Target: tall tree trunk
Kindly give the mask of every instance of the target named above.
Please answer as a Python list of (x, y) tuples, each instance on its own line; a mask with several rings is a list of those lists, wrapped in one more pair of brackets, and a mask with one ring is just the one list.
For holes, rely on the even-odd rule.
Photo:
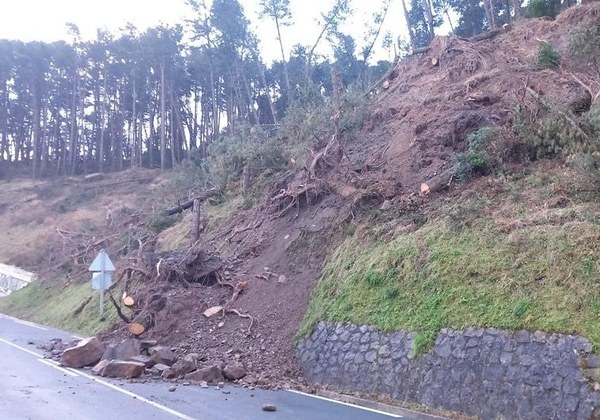
[(258, 112), (254, 105), (254, 101), (251, 94), (248, 82), (243, 68), (243, 64), (240, 64), (239, 60), (236, 57), (236, 62), (238, 69), (238, 76), (244, 88), (247, 99), (246, 101), (249, 107), (253, 117), (255, 126), (260, 124)]
[(522, 0), (511, 0), (512, 5), (514, 10), (514, 19), (520, 19), (522, 16), (522, 12), (521, 8)]
[(47, 110), (42, 106), (42, 112), (41, 145), (40, 143), (41, 149), (41, 156), (40, 175), (44, 176), (43, 175), (46, 171), (49, 158), (49, 137), (47, 133), (48, 120), (47, 115)]
[(496, 28), (495, 17), (495, 11), (494, 7), (493, 0), (483, 0), (484, 6), (489, 27), (490, 28), (487, 29), (492, 30)]
[(36, 178), (39, 176), (39, 166), (40, 134), (40, 107), (39, 92), (37, 87), (34, 81), (34, 86), (32, 89), (33, 111), (33, 142), (32, 146), (33, 172), (33, 177)]
[(448, 8), (444, 8), (444, 12), (446, 16), (451, 29), (451, 34), (454, 35), (455, 33), (455, 28), (452, 21), (451, 17), (449, 14)]
[(137, 154), (139, 160), (138, 162), (138, 166), (141, 167), (143, 166), (143, 138), (144, 118), (144, 114), (140, 113), (139, 117), (138, 130), (138, 146), (139, 148)]
[(71, 119), (70, 126), (69, 154), (68, 164), (65, 165), (65, 175), (68, 173), (72, 175), (76, 172), (77, 146), (78, 142), (77, 137), (78, 132), (77, 127), (77, 114), (78, 110), (77, 107), (79, 100), (79, 79), (76, 74), (72, 95), (72, 105), (70, 115)]
[(175, 106), (174, 101), (173, 87), (171, 82), (169, 86), (170, 101), (169, 124), (170, 133), (171, 141), (171, 165), (174, 169), (178, 161), (177, 156), (177, 140), (175, 131), (175, 127), (174, 114), (173, 110)]
[(131, 167), (133, 168), (138, 166), (138, 159), (137, 154), (138, 150), (137, 121), (137, 109), (136, 111), (137, 99), (135, 75), (132, 81), (132, 114), (131, 127), (132, 131), (131, 154), (130, 158), (131, 162)]
[(1, 130), (2, 130), (1, 137), (2, 150), (0, 154), (0, 161), (5, 159), (6, 163), (3, 168), (6, 169), (7, 165), (11, 161), (10, 155), (11, 155), (10, 151), (8, 135), (8, 111), (9, 105), (8, 84), (6, 80), (3, 82), (2, 99), (3, 101), (1, 109), (0, 107), (2, 113), (1, 117), (2, 121), (2, 125)]
[(219, 105), (217, 101), (217, 95), (216, 91), (217, 87), (215, 81), (214, 72), (212, 64), (210, 64), (209, 67), (210, 72), (211, 90), (212, 114), (212, 120), (213, 124), (212, 129), (212, 140), (218, 139), (219, 129)]
[(433, 22), (433, 13), (431, 3), (427, 0), (422, 0), (422, 6), (424, 10), (425, 16), (427, 20), (427, 24), (429, 32), (430, 38), (429, 36), (429, 41), (431, 42), (435, 36)]
[(269, 87), (267, 83), (264, 68), (263, 68), (261, 63), (259, 63), (259, 68), (263, 86), (265, 87), (265, 90), (268, 103), (272, 118), (273, 124), (277, 125), (277, 117), (273, 102), (271, 96)]
[(415, 38), (412, 28), (410, 24), (409, 14), (406, 5), (406, 1), (402, 0), (403, 15), (404, 15), (405, 24), (408, 29), (409, 39), (411, 47), (413, 51), (416, 49), (416, 45)]
[(160, 104), (160, 116), (161, 120), (160, 139), (160, 144), (161, 152), (160, 150), (161, 167), (162, 171), (166, 169), (166, 112), (165, 83), (165, 79), (164, 62), (161, 61), (160, 68), (161, 85)]
[(288, 106), (290, 105), (292, 98), (292, 94), (287, 63), (284, 50), (280, 29), (279, 20), (275, 12), (275, 24), (276, 22), (277, 35), (279, 43), (284, 70), (284, 74), (286, 87), (287, 101), (286, 101)]
[(107, 112), (106, 108), (107, 96), (107, 84), (106, 71), (103, 77), (103, 85), (102, 99), (98, 94), (98, 99), (101, 104), (99, 111), (100, 113), (99, 117), (100, 135), (98, 153), (98, 168), (99, 172), (104, 173), (104, 163), (106, 151), (105, 148), (105, 138), (106, 116)]

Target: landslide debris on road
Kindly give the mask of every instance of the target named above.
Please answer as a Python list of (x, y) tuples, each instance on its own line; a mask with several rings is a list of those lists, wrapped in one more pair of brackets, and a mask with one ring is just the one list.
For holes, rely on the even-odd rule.
[[(371, 115), (360, 134), (346, 140), (337, 132), (313, 151), (302, 169), (291, 171), (268, 188), (255, 208), (237, 211), (227, 223), (201, 235), (199, 241), (190, 247), (188, 232), (193, 221), (189, 216), (179, 216), (181, 222), (157, 236), (139, 226), (139, 219), (130, 218), (125, 224), (132, 233), (126, 246), (114, 248), (122, 257), (118, 263), (118, 290), (133, 298), (130, 310), (117, 293), (114, 304), (120, 306), (125, 316), (100, 337), (106, 342), (119, 342), (133, 336), (128, 326), (135, 321), (145, 327), (139, 336), (172, 349), (180, 359), (172, 366), (162, 360), (154, 368), (164, 377), (213, 378), (240, 376), (237, 367), (248, 373), (247, 383), (265, 384), (298, 380), (300, 374), (295, 359), (294, 339), (325, 258), (345, 229), (375, 209), (394, 212), (401, 217), (426, 218), (428, 208), (436, 205), (437, 194), (420, 194), (421, 184), (461, 190), (451, 175), (456, 154), (466, 151), (468, 135), (482, 127), (496, 127), (507, 141), (490, 150), (495, 160), (520, 166), (529, 151), (518, 143), (512, 129), (516, 107), (536, 107), (543, 114), (542, 100), (564, 110), (587, 93), (585, 88), (570, 73), (594, 76), (568, 60), (568, 34), (577, 24), (596, 24), (600, 18), (600, 3), (571, 7), (554, 21), (535, 19), (518, 21), (507, 31), (480, 41), (438, 36), (427, 52), (401, 61), (375, 99)], [(544, 71), (536, 67), (536, 58), (541, 42), (553, 44), (565, 59), (561, 68)], [(161, 249), (167, 235), (179, 238), (179, 248), (171, 239), (170, 249)], [(85, 256), (100, 246), (90, 241)], [(208, 310), (215, 308), (213, 316), (202, 315)]]

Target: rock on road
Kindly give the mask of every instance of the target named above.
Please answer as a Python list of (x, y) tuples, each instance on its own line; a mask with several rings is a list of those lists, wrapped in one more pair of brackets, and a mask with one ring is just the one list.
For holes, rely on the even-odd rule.
[[(143, 419), (209, 419), (213, 420), (296, 419), (326, 420), (331, 419), (380, 420), (406, 417), (336, 402), (289, 391), (268, 391), (256, 389), (252, 390), (230, 386), (218, 391), (215, 387), (206, 389), (195, 386), (184, 386), (161, 382), (136, 383), (92, 376), (89, 370), (62, 369), (56, 362), (44, 358), (37, 345), (54, 338), (60, 338), (67, 342), (77, 338), (67, 333), (25, 322), (0, 314), (0, 386), (3, 395), (0, 399), (0, 417), (4, 419), (49, 419), (66, 418), (89, 419), (124, 418), (128, 420)], [(261, 409), (264, 404), (273, 404), (277, 409), (273, 412), (266, 412)]]

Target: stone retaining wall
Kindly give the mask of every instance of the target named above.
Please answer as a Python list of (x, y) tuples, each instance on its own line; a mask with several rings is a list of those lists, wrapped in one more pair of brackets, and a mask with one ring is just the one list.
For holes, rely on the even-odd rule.
[(587, 419), (600, 415), (600, 392), (594, 390), (600, 388), (596, 381), (600, 376), (600, 359), (592, 353), (592, 347), (588, 339), (578, 336), (523, 331), (511, 332), (493, 329), (442, 330), (438, 336), (434, 348), (426, 354), (417, 357), (413, 356), (413, 340), (417, 334), (411, 332), (381, 333), (371, 327), (321, 322), (309, 337), (300, 342), (298, 349), (298, 359), (307, 379), (314, 382), (333, 385), (349, 391), (378, 392), (402, 401), (410, 401), (478, 416), (482, 418), (527, 419)]

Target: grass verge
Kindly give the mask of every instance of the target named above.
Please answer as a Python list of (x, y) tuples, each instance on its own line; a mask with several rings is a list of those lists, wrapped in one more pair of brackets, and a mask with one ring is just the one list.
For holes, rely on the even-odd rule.
[[(117, 316), (107, 297), (105, 301), (105, 319), (100, 321), (99, 312), (99, 292), (91, 290), (91, 283), (75, 284), (65, 288), (57, 287), (52, 287), (40, 282), (35, 282), (22, 289), (13, 293), (7, 297), (0, 299), (0, 312), (22, 319), (62, 329), (82, 335), (93, 335), (104, 330), (117, 321)], [(91, 296), (93, 297), (78, 314), (75, 313), (79, 306)]]
[(555, 179), (531, 188), (531, 176), (521, 180), (502, 183), (492, 198), (470, 198), (446, 203), (420, 228), (412, 232), (393, 235), (387, 240), (368, 235), (347, 237), (329, 258), (313, 295), (297, 337), (308, 335), (317, 321), (326, 320), (372, 325), (384, 331), (411, 330), (419, 333), (415, 342), (415, 352), (421, 353), (432, 347), (440, 328), (491, 327), (511, 330), (523, 328), (531, 330), (580, 334), (589, 338), (597, 349), (600, 342), (600, 224), (597, 218), (600, 208), (594, 200), (572, 200), (568, 198), (559, 206), (549, 209), (549, 203), (555, 202), (561, 179)]

